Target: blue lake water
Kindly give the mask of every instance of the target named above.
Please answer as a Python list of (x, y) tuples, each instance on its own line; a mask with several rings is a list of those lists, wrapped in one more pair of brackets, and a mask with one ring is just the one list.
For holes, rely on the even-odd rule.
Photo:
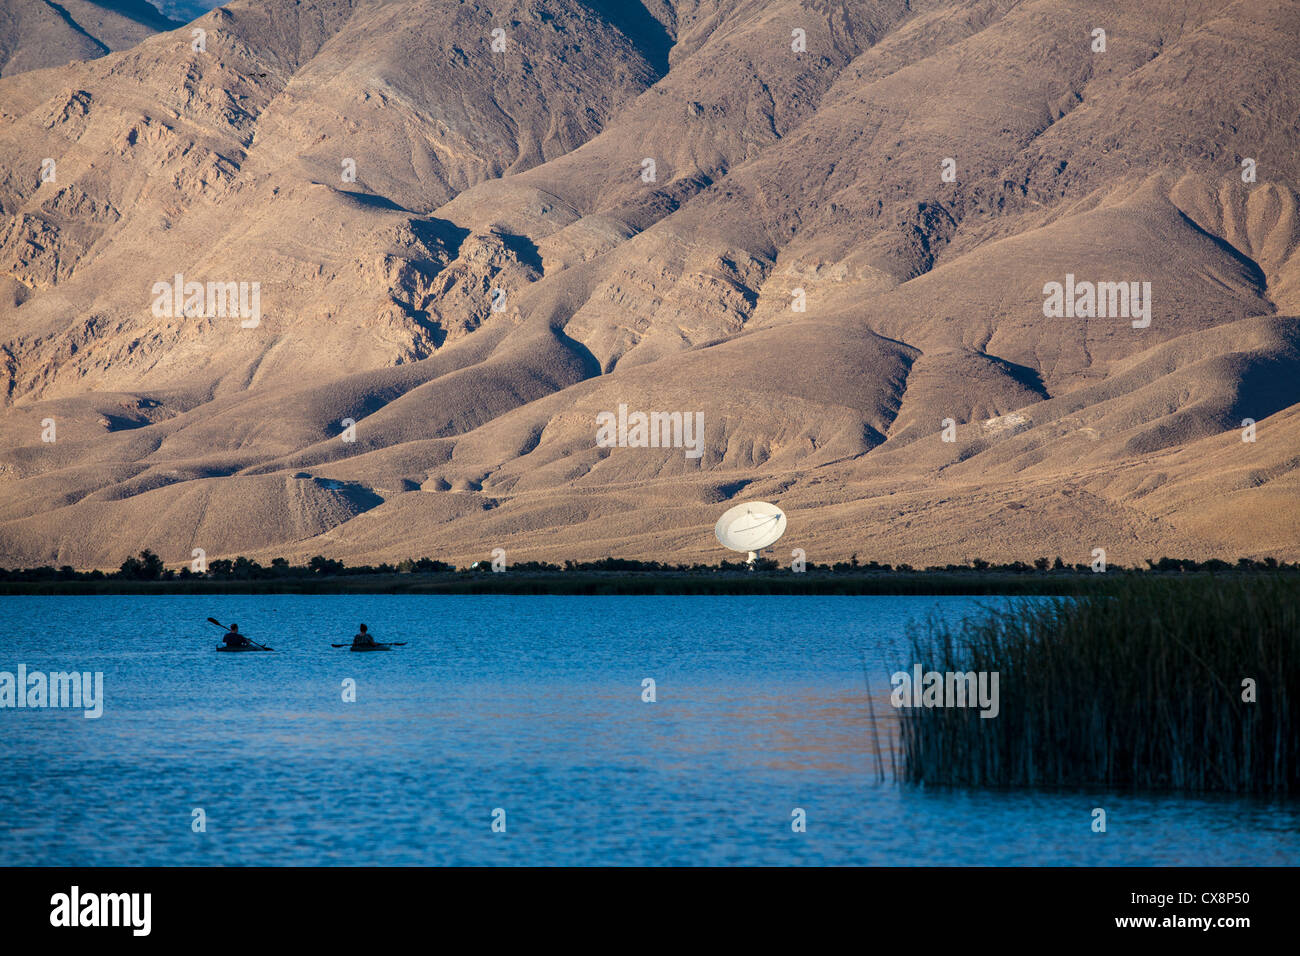
[[(189, 595), (161, 597), (0, 597), (0, 671), (103, 671), (105, 704), (100, 720), (59, 710), (0, 709), (0, 865), (279, 864), (315, 865), (500, 864), (1244, 865), (1300, 863), (1300, 806), (1295, 802), (1134, 794), (928, 790), (877, 780), (866, 689), (869, 676), (880, 732), (887, 737), (895, 715), (888, 705), (889, 673), (910, 665), (908, 621), (966, 616), (1000, 599), (947, 597)], [(221, 632), (203, 622), (211, 614), (277, 649), (271, 654), (214, 654)], [(380, 639), (410, 643), (389, 653), (356, 654), (328, 646), (349, 639), (363, 620)], [(1108, 832), (1091, 832), (1093, 807), (1107, 810)], [(656, 681), (657, 702), (642, 702), (642, 679)], [(807, 832), (791, 831), (793, 809), (806, 811)], [(505, 810), (505, 833), (491, 829), (496, 808)], [(355, 680), (356, 702), (342, 700), (346, 679)], [(206, 832), (191, 828), (196, 807), (206, 816)]]

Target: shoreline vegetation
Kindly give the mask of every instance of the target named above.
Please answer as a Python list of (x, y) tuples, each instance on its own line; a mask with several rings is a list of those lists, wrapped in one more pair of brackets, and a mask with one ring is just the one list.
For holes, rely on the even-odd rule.
[(770, 559), (759, 559), (752, 568), (742, 562), (678, 565), (610, 558), (589, 562), (566, 561), (563, 565), (524, 561), (497, 572), (487, 560), (462, 568), (426, 557), (375, 566), (351, 566), (320, 555), (297, 567), (278, 557), (268, 567), (243, 557), (210, 561), (205, 572), (167, 568), (157, 555), (148, 550), (126, 560), (116, 572), (80, 571), (69, 566), (0, 570), (0, 595), (39, 594), (422, 593), (593, 594), (789, 594), (1086, 595), (1114, 587), (1117, 581), (1140, 579), (1229, 579), (1263, 577), (1300, 577), (1300, 564), (1279, 563), (1276, 559), (1202, 562), (1169, 558), (1148, 561), (1144, 570), (1113, 565), (1100, 574), (1086, 564), (1066, 565), (1060, 558), (996, 565), (978, 559), (966, 564), (917, 568), (851, 560), (832, 564), (809, 564), (799, 573)]
[(1081, 598), (995, 608), (955, 626), (934, 621), (913, 637), (914, 659), (929, 671), (999, 673), (1000, 711), (996, 720), (982, 720), (977, 710), (959, 707), (900, 708), (900, 779), (914, 784), (1009, 788), (1104, 788), (1108, 790), (1211, 791), (1279, 795), (1300, 793), (1300, 581), (1293, 575), (1195, 575), (1184, 579), (1144, 576), (1121, 577), (1114, 587)]

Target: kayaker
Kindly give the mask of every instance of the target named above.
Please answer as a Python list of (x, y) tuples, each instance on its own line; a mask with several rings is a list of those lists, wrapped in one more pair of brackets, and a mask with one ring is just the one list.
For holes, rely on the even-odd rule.
[(353, 636), (353, 647), (374, 646), (375, 642), (372, 636), (368, 633), (366, 625), (363, 623), (359, 625), (359, 633)]
[(249, 646), (250, 642), (246, 637), (238, 632), (238, 627), (236, 623), (232, 623), (228, 632), (224, 635), (223, 640), (227, 647), (240, 647)]

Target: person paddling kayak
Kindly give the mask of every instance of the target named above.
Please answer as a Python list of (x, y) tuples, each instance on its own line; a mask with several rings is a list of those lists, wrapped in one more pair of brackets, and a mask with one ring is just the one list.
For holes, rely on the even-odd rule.
[(354, 635), (352, 648), (363, 647), (373, 647), (376, 643), (368, 632), (366, 625), (363, 623), (359, 625), (359, 633)]
[(238, 632), (238, 627), (236, 623), (232, 623), (228, 632), (223, 636), (223, 641), (227, 647), (244, 647), (249, 646), (251, 642), (243, 635)]

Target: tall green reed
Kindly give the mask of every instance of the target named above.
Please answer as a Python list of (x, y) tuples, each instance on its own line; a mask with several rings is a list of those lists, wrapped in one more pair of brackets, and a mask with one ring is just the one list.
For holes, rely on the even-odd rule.
[[(1103, 591), (1082, 597), (1013, 603), (955, 627), (933, 622), (912, 640), (915, 658), (927, 671), (998, 671), (1001, 713), (994, 719), (981, 719), (978, 710), (947, 707), (901, 709), (900, 742), (903, 780), (927, 784), (974, 786), (1082, 786), (1284, 794), (1300, 792), (1300, 583), (1292, 577), (1254, 575), (1200, 576), (1178, 580), (1125, 577)], [(1254, 681), (1254, 702), (1247, 702), (1246, 680)]]

